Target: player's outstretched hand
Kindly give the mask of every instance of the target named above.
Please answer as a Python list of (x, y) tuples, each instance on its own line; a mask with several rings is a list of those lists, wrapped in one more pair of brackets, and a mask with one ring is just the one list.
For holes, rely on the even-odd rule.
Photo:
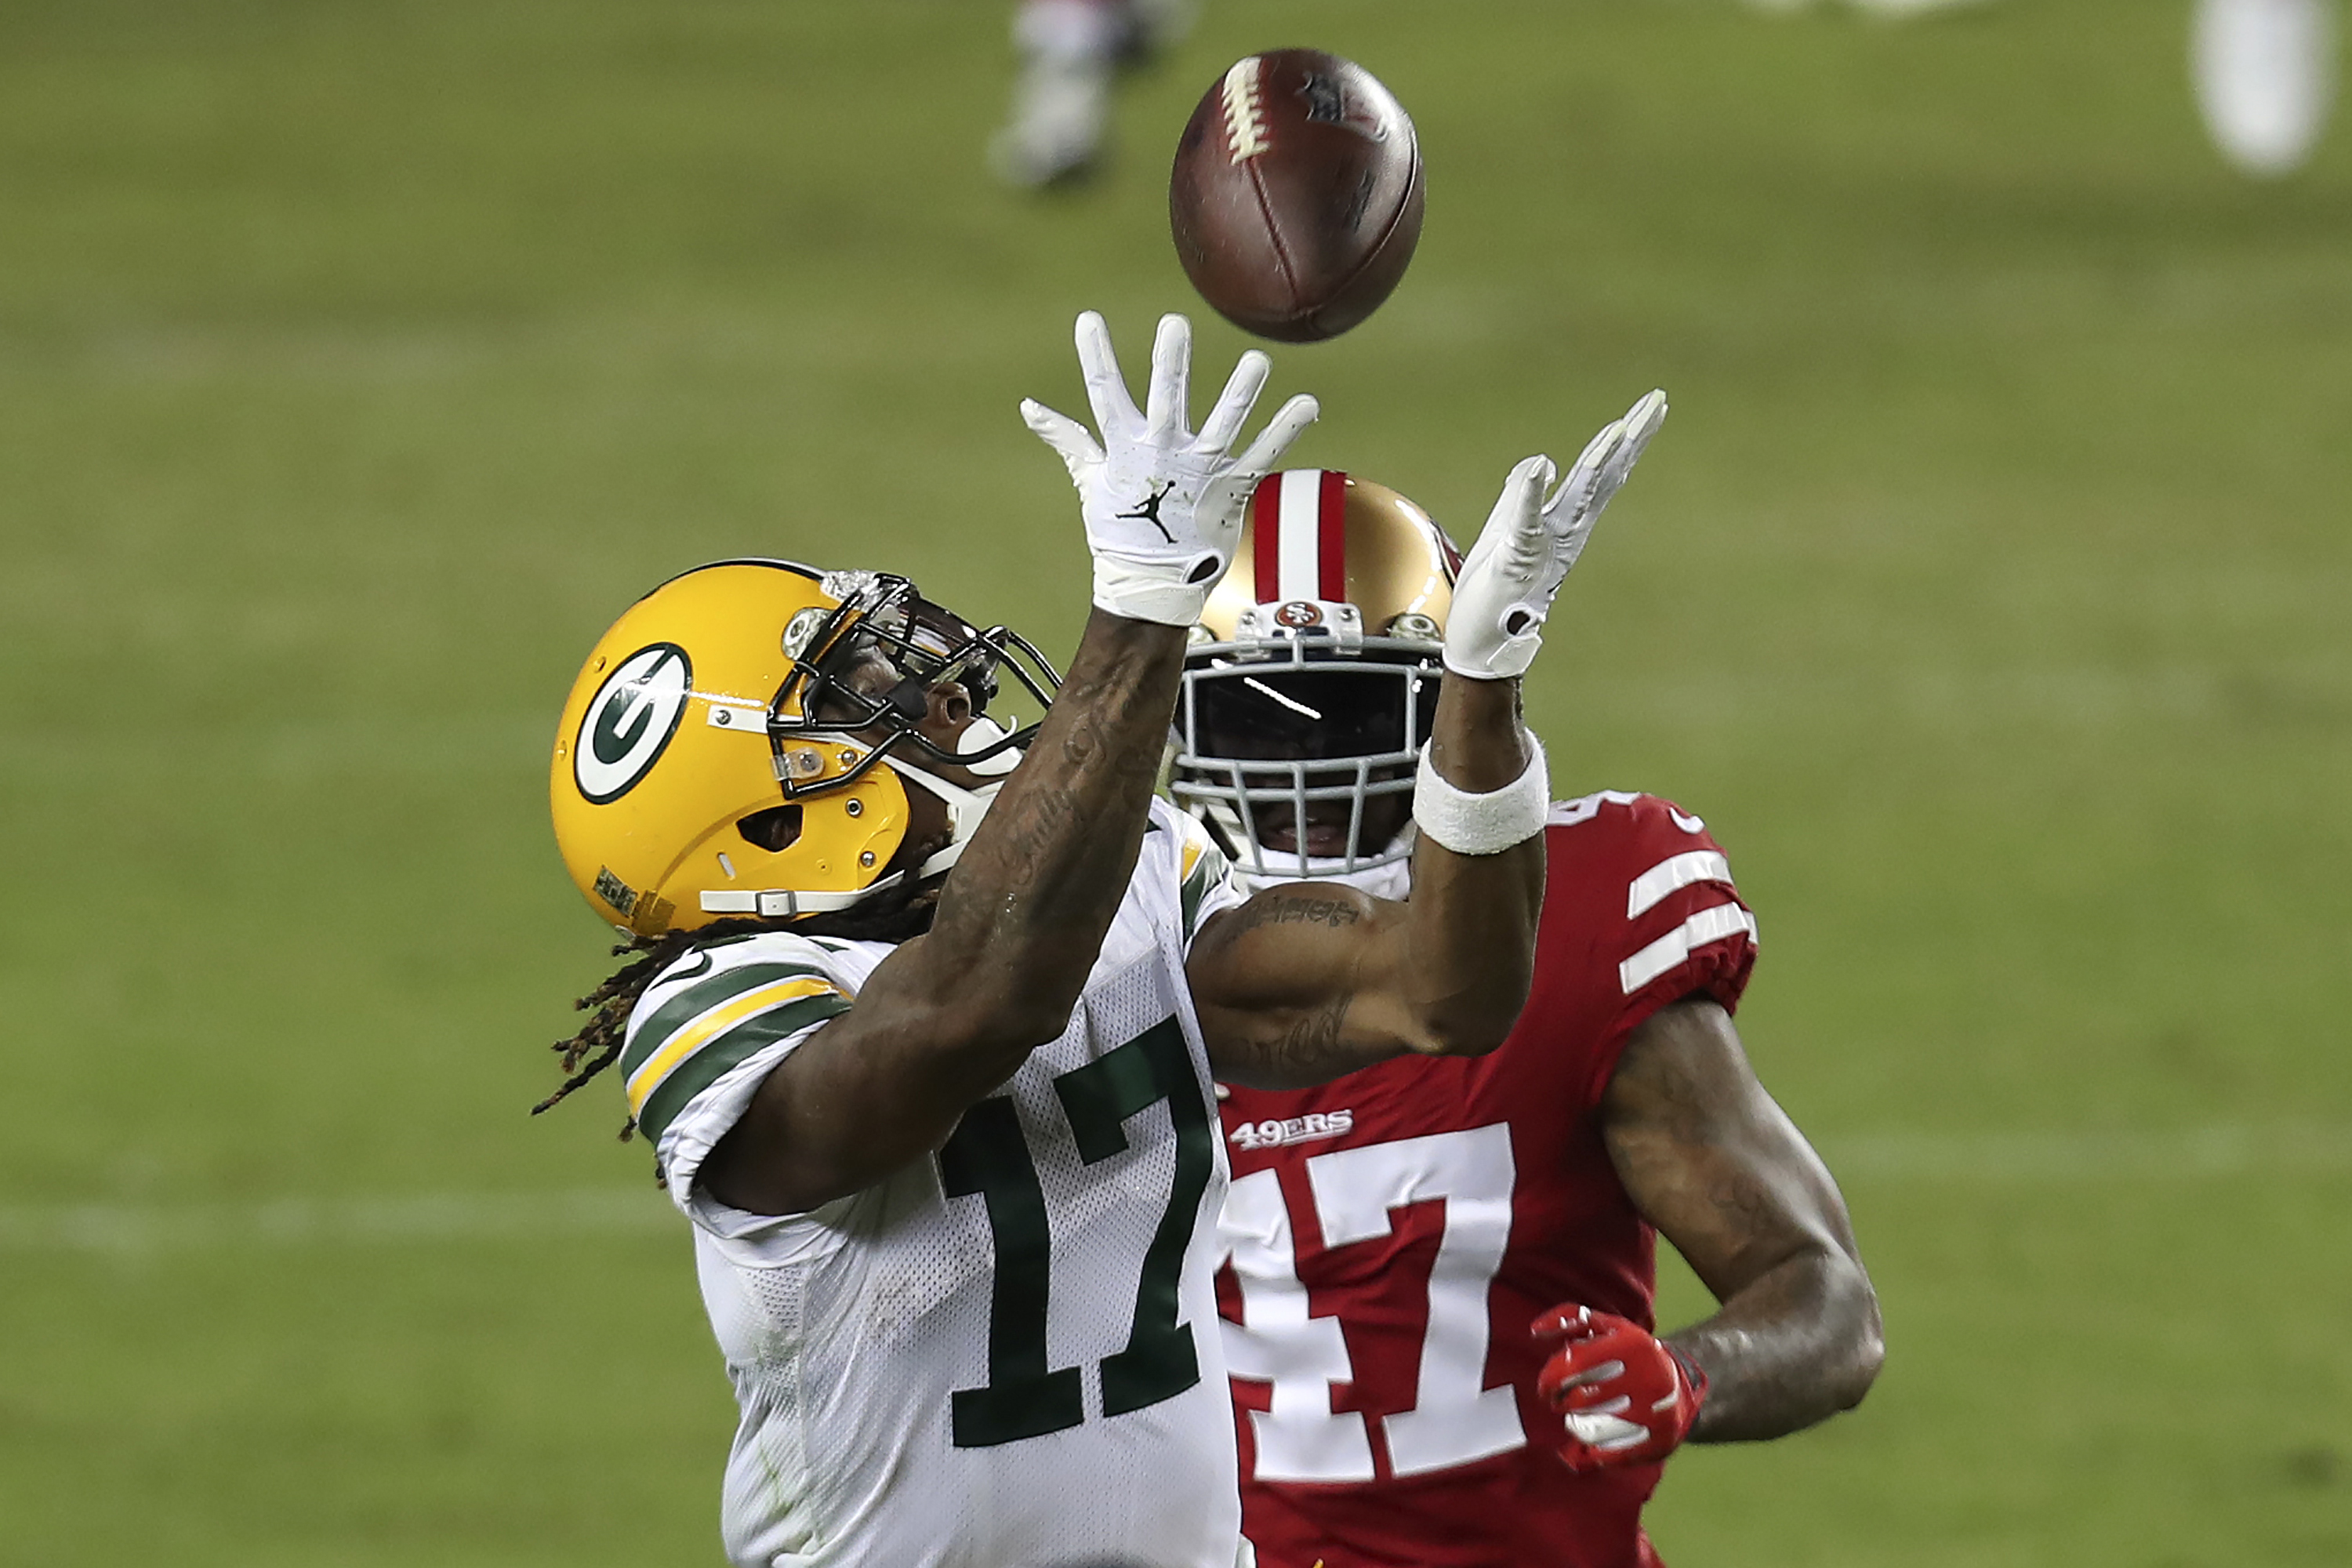
[(1553, 600), (1583, 549), (1594, 523), (1614, 496), (1668, 412), (1664, 392), (1653, 391), (1596, 436), (1555, 489), (1556, 467), (1548, 457), (1531, 457), (1516, 466), (1461, 572), (1454, 595), (1444, 653), (1448, 670), (1475, 679), (1506, 679), (1522, 675), (1534, 658)]
[(1628, 1319), (1567, 1303), (1538, 1315), (1530, 1331), (1536, 1338), (1562, 1341), (1539, 1373), (1538, 1394), (1563, 1416), (1565, 1429), (1558, 1454), (1570, 1469), (1580, 1472), (1659, 1460), (1684, 1441), (1696, 1419), (1708, 1386), (1705, 1373), (1680, 1353)]
[(1025, 398), (1020, 407), (1027, 425), (1062, 458), (1078, 491), (1094, 570), (1094, 604), (1122, 617), (1190, 626), (1234, 557), (1249, 495), (1298, 434), (1319, 414), (1315, 398), (1301, 395), (1289, 399), (1241, 456), (1230, 453), (1271, 372), (1265, 354), (1245, 351), (1200, 432), (1188, 428), (1191, 324), (1181, 314), (1164, 315), (1160, 323), (1146, 407), (1138, 411), (1120, 373), (1104, 319), (1089, 310), (1076, 319), (1076, 346), (1100, 440), (1078, 422)]

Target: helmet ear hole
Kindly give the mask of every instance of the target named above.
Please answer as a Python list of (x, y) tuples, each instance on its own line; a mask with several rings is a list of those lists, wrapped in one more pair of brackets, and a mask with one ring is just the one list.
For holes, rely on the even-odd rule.
[(736, 826), (741, 837), (753, 846), (772, 853), (781, 853), (799, 840), (803, 826), (803, 807), (796, 804), (789, 804), (761, 810), (739, 819)]

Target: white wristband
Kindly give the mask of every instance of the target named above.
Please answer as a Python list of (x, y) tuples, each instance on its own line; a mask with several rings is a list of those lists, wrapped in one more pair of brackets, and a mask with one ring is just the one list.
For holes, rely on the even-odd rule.
[(1515, 782), (1493, 792), (1480, 794), (1461, 790), (1440, 776), (1432, 763), (1428, 744), (1422, 749), (1412, 814), (1420, 831), (1443, 847), (1464, 856), (1482, 856), (1501, 853), (1538, 834), (1545, 825), (1550, 805), (1547, 760), (1538, 738), (1523, 731), (1530, 755), (1527, 767)]

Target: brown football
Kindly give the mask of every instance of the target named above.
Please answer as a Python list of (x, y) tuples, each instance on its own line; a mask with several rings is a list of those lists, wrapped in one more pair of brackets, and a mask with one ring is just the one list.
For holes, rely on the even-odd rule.
[(1394, 289), (1413, 253), (1423, 221), (1423, 179), (1414, 127), (1400, 103), (1376, 78), (1350, 61), (1315, 49), (1272, 50), (1239, 60), (1201, 100), (1179, 142), (1171, 179), (1171, 225), (1181, 264), (1202, 297), (1229, 321), (1253, 333), (1286, 342), (1317, 341), (1341, 334), (1367, 318)]

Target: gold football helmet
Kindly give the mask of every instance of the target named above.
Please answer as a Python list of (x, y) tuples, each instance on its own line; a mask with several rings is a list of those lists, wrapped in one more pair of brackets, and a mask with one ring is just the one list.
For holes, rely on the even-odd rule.
[[(978, 826), (997, 784), (968, 789), (940, 777), (928, 764), (951, 764), (993, 779), (1012, 770), (1036, 727), (986, 716), (1006, 670), (1045, 708), (1059, 679), (1034, 646), (1002, 626), (982, 632), (920, 595), (907, 578), (866, 572), (822, 572), (786, 561), (738, 560), (697, 568), (664, 584), (627, 610), (597, 644), (568, 696), (553, 749), (550, 795), (558, 844), (574, 882), (599, 913), (626, 931), (650, 936), (735, 915), (786, 920), (846, 909), (887, 889), (945, 871)], [(901, 863), (909, 828), (908, 787), (929, 791), (947, 805), (950, 842), (916, 865)], [(933, 688), (951, 680), (966, 691), (974, 715), (949, 752), (917, 730)]]
[(1235, 564), (1208, 602), (1187, 655), (1170, 792), (1211, 826), (1250, 884), (1303, 878), (1356, 879), (1376, 891), (1401, 891), (1412, 839), (1408, 822), (1415, 763), (1433, 716), (1445, 621), (1461, 558), (1443, 531), (1415, 503), (1389, 488), (1333, 470), (1291, 470), (1269, 476), (1254, 491)]

